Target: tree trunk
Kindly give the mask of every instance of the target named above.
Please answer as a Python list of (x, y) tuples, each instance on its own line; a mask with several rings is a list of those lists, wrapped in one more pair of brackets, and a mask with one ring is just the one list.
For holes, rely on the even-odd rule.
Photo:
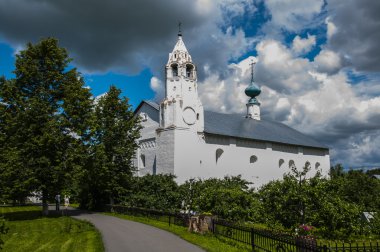
[(42, 199), (42, 214), (43, 216), (47, 216), (49, 212), (48, 209), (47, 197), (47, 193), (45, 192), (43, 192)]

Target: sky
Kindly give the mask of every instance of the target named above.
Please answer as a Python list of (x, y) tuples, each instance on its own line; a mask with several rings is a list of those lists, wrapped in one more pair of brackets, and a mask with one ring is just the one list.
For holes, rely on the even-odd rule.
[(254, 72), (256, 83), (263, 89), (260, 97), (262, 118), (281, 122), (315, 138), (330, 147), (331, 165), (340, 163), (347, 167), (380, 167), (380, 14), (380, 0), (192, 0), (106, 0), (0, 0), (0, 75), (13, 78), (15, 56), (29, 42), (34, 43), (45, 37), (57, 37), (61, 45), (68, 50), (73, 60), (71, 64), (81, 72), (94, 97), (104, 94), (111, 85), (117, 85), (135, 109), (142, 100), (154, 100), (158, 102), (163, 98), (164, 67), (177, 40), (178, 22), (182, 23), (183, 39), (198, 70), (199, 94), (205, 109), (225, 113), (245, 113), (245, 104), (249, 98), (243, 93), (250, 81), (250, 61), (257, 61)]

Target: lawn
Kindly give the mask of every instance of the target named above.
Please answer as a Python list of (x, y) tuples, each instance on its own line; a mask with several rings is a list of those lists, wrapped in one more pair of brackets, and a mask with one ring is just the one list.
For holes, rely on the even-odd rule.
[(70, 217), (60, 216), (55, 215), (47, 217), (41, 217), (41, 207), (28, 206), (24, 207), (0, 207), (0, 216), (4, 215), (7, 220), (6, 225), (9, 229), (8, 233), (1, 238), (4, 240), (3, 251), (78, 251), (99, 252), (104, 251), (103, 245), (100, 233), (95, 229), (93, 225), (87, 222), (76, 220)]
[(148, 218), (144, 217), (139, 217), (133, 216), (114, 213), (110, 213), (106, 212), (104, 214), (124, 219), (138, 222), (150, 225), (168, 231), (177, 235), (183, 239), (204, 249), (210, 252), (237, 252), (252, 251), (250, 247), (240, 243), (237, 243), (231, 240), (225, 239), (222, 237), (216, 237), (210, 234), (200, 235), (202, 234), (192, 233), (188, 232), (187, 228), (173, 224), (169, 226), (167, 222), (163, 222)]

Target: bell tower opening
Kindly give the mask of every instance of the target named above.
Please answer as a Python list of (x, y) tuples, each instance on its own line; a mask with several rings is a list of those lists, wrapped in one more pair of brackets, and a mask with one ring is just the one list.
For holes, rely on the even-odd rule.
[(187, 64), (186, 67), (186, 76), (187, 78), (191, 78), (192, 79), (194, 75), (194, 66), (191, 64)]
[(172, 71), (172, 75), (173, 77), (177, 77), (178, 75), (178, 64), (172, 64), (171, 67)]

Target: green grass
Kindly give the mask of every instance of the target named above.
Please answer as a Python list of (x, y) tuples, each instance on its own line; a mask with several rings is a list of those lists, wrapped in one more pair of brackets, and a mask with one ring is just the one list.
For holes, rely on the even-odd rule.
[(8, 233), (1, 238), (4, 240), (3, 251), (78, 251), (99, 252), (104, 251), (103, 245), (100, 233), (94, 227), (91, 223), (74, 219), (70, 217), (60, 216), (55, 215), (47, 217), (41, 217), (41, 207), (26, 206), (28, 207), (0, 207), (0, 215), (4, 215), (9, 221), (6, 222), (6, 225), (9, 229)]
[(186, 227), (174, 225), (169, 226), (168, 223), (155, 220), (144, 217), (139, 217), (133, 216), (114, 213), (104, 213), (104, 214), (117, 217), (123, 219), (134, 221), (146, 224), (168, 231), (177, 235), (183, 239), (204, 249), (210, 252), (238, 252), (251, 251), (250, 246), (240, 243), (235, 242), (231, 240), (220, 237), (216, 237), (211, 234), (207, 234), (203, 235), (189, 232)]

